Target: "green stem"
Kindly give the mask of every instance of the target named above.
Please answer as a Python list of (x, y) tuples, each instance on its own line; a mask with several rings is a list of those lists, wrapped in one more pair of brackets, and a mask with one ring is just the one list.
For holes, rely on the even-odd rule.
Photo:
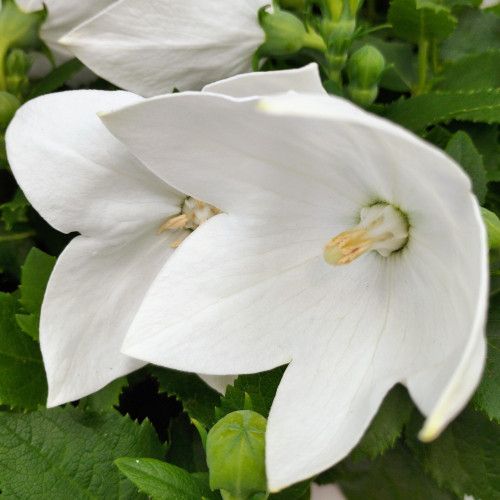
[(0, 44), (0, 91), (7, 91), (6, 78), (4, 67), (5, 58), (6, 58), (7, 47), (5, 47)]
[(325, 53), (327, 49), (326, 45), (322, 37), (313, 31), (309, 31), (302, 39), (304, 47), (311, 48), (319, 51)]
[(26, 231), (28, 232), (20, 233), (15, 233), (13, 234), (0, 236), (0, 243), (24, 239), (33, 236), (35, 236), (36, 233), (33, 231)]
[(424, 93), (426, 87), (428, 67), (428, 63), (429, 41), (421, 35), (418, 45), (418, 79), (416, 87), (413, 93), (416, 96)]

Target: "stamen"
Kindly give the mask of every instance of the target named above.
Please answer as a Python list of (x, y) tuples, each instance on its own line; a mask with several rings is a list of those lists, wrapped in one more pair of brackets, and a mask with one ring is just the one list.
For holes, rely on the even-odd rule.
[(376, 250), (381, 255), (385, 257), (405, 246), (408, 240), (408, 222), (404, 214), (389, 204), (380, 203), (370, 207), (362, 208), (360, 215), (360, 222), (356, 228), (340, 233), (324, 246), (324, 260), (331, 265), (342, 265), (347, 264), (371, 250)]
[[(199, 200), (189, 197), (188, 197), (183, 201), (181, 212), (180, 214), (172, 217), (162, 224), (158, 230), (158, 234), (159, 234), (166, 230), (172, 230), (181, 229), (194, 230), (211, 217), (222, 212), (214, 207)], [(178, 246), (182, 242), (176, 242), (170, 246)]]

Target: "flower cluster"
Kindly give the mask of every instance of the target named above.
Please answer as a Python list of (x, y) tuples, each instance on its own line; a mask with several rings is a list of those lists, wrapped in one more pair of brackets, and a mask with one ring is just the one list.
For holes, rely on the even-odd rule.
[[(50, 1), (18, 3), (27, 13), (47, 9), (40, 35), (59, 63), (76, 56), (94, 73), (125, 90), (76, 90), (54, 93), (29, 100), (17, 111), (6, 132), (7, 159), (18, 184), (36, 211), (57, 231), (75, 235), (58, 258), (45, 292), (40, 317), (40, 346), (48, 381), (48, 408), (85, 397), (149, 363), (198, 375), (221, 394), (239, 376), (286, 366), (267, 417), (255, 416), (265, 437), (265, 475), (256, 491), (250, 486), (237, 496), (221, 485), (223, 498), (251, 498), (268, 485), (263, 497), (314, 476), (343, 460), (362, 438), (388, 392), (400, 382), (426, 419), (419, 435), (422, 441), (434, 440), (468, 403), (480, 380), (486, 357), (485, 323), (488, 294), (488, 244), (480, 207), (464, 169), (443, 151), (395, 123), (364, 110), (338, 94), (370, 107), (377, 97), (383, 74), (390, 70), (378, 49), (370, 45), (355, 51), (357, 2), (319, 2), (325, 14), (320, 23), (310, 21), (320, 7), (302, 1), (294, 14), (261, 0), (207, 2), (158, 0), (96, 0), (80, 3)], [(293, 69), (273, 69), (290, 54), (295, 57)], [(317, 498), (332, 498), (328, 487), (312, 487)], [(419, 96), (429, 83), (420, 76), (413, 89)], [(220, 468), (210, 484), (227, 484)], [(316, 62), (305, 65), (299, 55), (312, 53)], [(270, 64), (271, 71), (249, 72), (254, 69)]]

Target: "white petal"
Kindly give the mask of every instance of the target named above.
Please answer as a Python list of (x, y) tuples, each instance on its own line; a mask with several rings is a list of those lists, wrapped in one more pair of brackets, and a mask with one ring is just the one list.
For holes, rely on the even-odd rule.
[(324, 222), (332, 220), (331, 213), (351, 211), (349, 223), (353, 222), (358, 214), (353, 214), (352, 209), (380, 198), (381, 174), (375, 167), (377, 158), (373, 157), (371, 149), (377, 138), (372, 136), (366, 146), (360, 148), (356, 136), (359, 126), (338, 121), (326, 128), (323, 121), (271, 116), (257, 112), (255, 100), (237, 100), (223, 96), (200, 93), (185, 93), (154, 98), (118, 111), (102, 115), (103, 123), (122, 141), (156, 174), (174, 187), (182, 185), (185, 192), (226, 212), (259, 217), (266, 211), (265, 218), (286, 215), (291, 221), (299, 211), (305, 220), (309, 215)]
[(32, 204), (48, 222), (62, 232), (76, 231), (88, 235), (106, 234), (110, 239), (116, 234), (132, 232), (146, 222), (168, 217), (178, 212), (182, 197), (152, 174), (118, 141), (106, 130), (97, 116), (98, 111), (138, 101), (139, 97), (123, 92), (85, 91), (75, 91), (48, 95), (26, 103), (16, 114), (7, 131), (7, 150), (10, 164), (18, 182)]
[(202, 90), (202, 92), (221, 94), (233, 97), (266, 96), (283, 93), (290, 91), (315, 94), (327, 94), (322, 85), (318, 67), (316, 63), (312, 63), (299, 69), (251, 73), (239, 75), (207, 85)]
[(258, 9), (268, 2), (264, 0), (219, 0), (215, 2), (200, 2), (196, 0), (169, 1), (153, 0), (122, 0), (65, 36), (60, 42), (66, 45), (94, 72), (117, 85), (145, 96), (150, 96), (172, 91), (175, 86), (181, 89), (198, 89), (208, 83), (233, 75), (250, 71), (253, 54), (264, 40), (264, 34), (257, 21)]
[(169, 245), (176, 239), (182, 239), (184, 232), (155, 234), (156, 226), (144, 226), (143, 232), (124, 239), (118, 243), (99, 241), (81, 235), (73, 240), (59, 258), (49, 281), (42, 307), (40, 331), (40, 342), (49, 384), (48, 406), (53, 406), (80, 398), (96, 391), (114, 379), (135, 370), (144, 364), (119, 353), (120, 347), (130, 323), (152, 280), (174, 249)]
[(41, 29), (40, 33), (41, 37), (58, 58), (60, 63), (73, 57), (72, 53), (57, 42), (61, 37), (81, 23), (88, 19), (115, 2), (115, 0), (91, 0), (79, 1), (57, 0), (43, 0), (48, 10), (48, 15)]

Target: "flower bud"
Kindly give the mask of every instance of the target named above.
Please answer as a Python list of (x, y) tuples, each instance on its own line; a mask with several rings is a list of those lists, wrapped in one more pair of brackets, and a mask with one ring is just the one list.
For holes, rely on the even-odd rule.
[(6, 87), (9, 92), (17, 96), (23, 96), (29, 85), (29, 80), (27, 73), (29, 70), (32, 62), (32, 58), (26, 55), (25, 52), (20, 49), (14, 49), (7, 56), (5, 65), (6, 71)]
[(385, 61), (383, 56), (374, 46), (366, 45), (354, 53), (349, 60), (347, 70), (349, 81), (348, 92), (351, 99), (360, 106), (366, 107), (372, 104), (375, 100), (378, 94), (378, 84), (385, 69)]
[(219, 420), (209, 432), (206, 440), (207, 461), (210, 477), (210, 489), (220, 489), (224, 500), (261, 500), (267, 499), (265, 467), (265, 441), (266, 419), (259, 414), (249, 410), (241, 410), (229, 414)]
[(38, 34), (38, 30), (46, 15), (44, 10), (30, 13), (26, 13), (19, 9), (13, 0), (3, 0), (0, 12), (0, 29), (2, 46), (5, 51), (8, 48), (17, 48), (30, 49), (35, 48), (41, 44)]
[(0, 131), (4, 131), (17, 110), (21, 105), (20, 101), (16, 97), (11, 94), (7, 92), (0, 91)]
[(307, 32), (305, 27), (301, 20), (291, 13), (276, 9), (274, 13), (267, 12), (263, 7), (259, 12), (259, 22), (266, 35), (265, 43), (259, 49), (260, 54), (274, 56), (286, 55), (299, 51), (304, 45), (304, 40), (307, 36)]
[(355, 84), (362, 89), (369, 89), (373, 86), (378, 84), (385, 68), (385, 59), (378, 49), (370, 45), (366, 45), (358, 50), (350, 57), (347, 70), (348, 72), (349, 81)]

